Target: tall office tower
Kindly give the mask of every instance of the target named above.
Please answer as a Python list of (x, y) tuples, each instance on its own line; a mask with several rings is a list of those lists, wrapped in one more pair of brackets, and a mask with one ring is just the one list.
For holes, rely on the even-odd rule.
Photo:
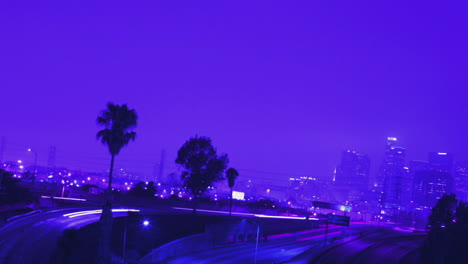
[[(409, 174), (411, 187), (409, 193), (410, 191), (411, 197), (411, 201), (414, 201), (413, 202), (418, 199), (416, 199), (417, 194), (416, 185), (417, 184), (416, 179), (416, 173), (421, 172), (429, 171), (430, 167), (429, 162), (425, 161), (418, 160), (414, 160), (409, 162), (408, 170)], [(411, 204), (411, 205), (414, 209), (415, 204)]]
[(454, 191), (458, 198), (459, 199), (463, 201), (468, 202), (468, 162), (458, 162), (455, 164), (454, 171)]
[(49, 168), (53, 168), (55, 167), (56, 153), (56, 147), (54, 146), (50, 146), (49, 151), (48, 158), (48, 162), (47, 164)]
[(338, 200), (357, 201), (361, 200), (368, 190), (370, 169), (370, 159), (366, 154), (358, 153), (357, 152), (348, 150), (343, 152), (341, 162), (336, 171), (335, 184), (337, 187), (338, 197), (342, 198)]
[(424, 171), (416, 171), (414, 175), (414, 188), (413, 192), (414, 196), (414, 201), (416, 204), (416, 206), (422, 209), (428, 209), (434, 206), (439, 198), (440, 198), (445, 194), (451, 193), (452, 188), (453, 184), (452, 175), (447, 172), (436, 170), (426, 170)]
[[(292, 200), (297, 204), (304, 204), (310, 201), (317, 200), (318, 195), (319, 193), (320, 187), (317, 181), (317, 178), (313, 177), (308, 177), (305, 176), (301, 177), (289, 178), (289, 187), (287, 191), (288, 193), (288, 199)], [(266, 186), (263, 183), (262, 186)]]
[(381, 204), (386, 214), (396, 214), (401, 208), (404, 179), (407, 174), (405, 171), (405, 157), (406, 149), (395, 145), (397, 145), (397, 138), (388, 137), (385, 152), (385, 157), (380, 172), (383, 179), (383, 186)]
[(453, 173), (453, 165), (454, 159), (452, 154), (439, 152), (430, 152), (429, 155), (429, 159), (430, 169), (451, 174)]

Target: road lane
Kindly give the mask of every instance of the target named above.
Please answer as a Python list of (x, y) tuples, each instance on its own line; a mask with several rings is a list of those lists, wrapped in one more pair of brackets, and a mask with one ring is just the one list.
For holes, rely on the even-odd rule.
[[(100, 214), (90, 214), (72, 218), (63, 215), (64, 214), (89, 210), (95, 210), (100, 208), (73, 208), (69, 209), (62, 209), (46, 211), (36, 214), (34, 214), (19, 218), (7, 224), (0, 229), (0, 263), (5, 264), (49, 264), (51, 253), (55, 250), (57, 243), (59, 237), (65, 229), (72, 228), (80, 228), (89, 224), (99, 221)], [(114, 217), (125, 216), (127, 212), (113, 213)]]
[[(260, 242), (257, 254), (257, 263), (277, 263), (288, 260), (297, 255), (298, 255), (314, 246), (320, 247), (324, 242), (325, 237), (325, 227), (320, 229), (304, 231), (270, 238), (267, 242)], [(174, 258), (166, 262), (172, 264), (191, 263), (195, 264), (216, 263), (222, 264), (233, 263), (252, 263), (255, 257), (255, 242), (230, 245)], [(329, 238), (340, 236), (342, 227), (337, 226), (329, 227)]]
[(311, 263), (320, 264), (345, 263), (352, 264), (359, 264), (376, 263), (376, 261), (383, 264), (396, 264), (408, 254), (413, 251), (418, 247), (425, 236), (424, 234), (416, 234), (399, 232), (393, 229), (387, 229), (364, 238), (335, 246), (327, 250), (314, 259)]

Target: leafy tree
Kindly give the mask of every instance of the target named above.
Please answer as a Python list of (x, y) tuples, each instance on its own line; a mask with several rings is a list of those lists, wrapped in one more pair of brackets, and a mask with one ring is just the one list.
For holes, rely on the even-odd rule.
[(229, 215), (232, 215), (232, 204), (233, 196), (232, 198), (233, 192), (233, 186), (234, 188), (236, 178), (240, 175), (239, 174), (237, 170), (233, 168), (229, 168), (226, 172), (226, 176), (228, 180), (228, 184), (230, 188), (230, 200), (229, 211)]
[(79, 231), (76, 229), (66, 229), (58, 239), (57, 244), (57, 248), (53, 255), (52, 254), (51, 262), (55, 264), (55, 263), (70, 264), (81, 263), (76, 259), (80, 252), (81, 244), (79, 238)]
[(107, 109), (101, 112), (97, 119), (98, 124), (105, 128), (97, 133), (97, 139), (101, 140), (102, 143), (107, 146), (111, 156), (106, 203), (103, 207), (103, 210), (100, 221), (101, 227), (101, 239), (99, 245), (99, 263), (110, 263), (110, 244), (112, 225), (112, 207), (111, 203), (113, 174), (114, 160), (116, 155), (118, 155), (122, 148), (127, 145), (130, 141), (135, 139), (136, 133), (130, 130), (137, 126), (137, 115), (134, 109), (128, 109), (127, 105), (118, 105), (111, 103), (107, 103)]
[(185, 187), (189, 190), (194, 197), (193, 201), (194, 213), (196, 213), (197, 201), (200, 195), (204, 194), (208, 188), (218, 181), (223, 180), (223, 173), (227, 166), (228, 162), (227, 155), (218, 155), (216, 150), (213, 146), (210, 138), (206, 137), (201, 137), (195, 136), (186, 141), (179, 151), (175, 162), (180, 165), (183, 169), (181, 177)]
[(156, 193), (157, 189), (153, 181), (152, 181), (147, 184), (146, 184), (143, 182), (138, 182), (129, 192), (129, 194), (140, 197), (154, 197), (155, 193)]
[(421, 255), (423, 263), (427, 264), (446, 263), (467, 263), (468, 258), (466, 253), (466, 249), (468, 246), (468, 241), (466, 238), (468, 229), (467, 227), (468, 211), (463, 203), (460, 203), (457, 208), (458, 202), (455, 195), (445, 195), (437, 201), (437, 205), (432, 208), (432, 212), (428, 220), (428, 225), (429, 233), (422, 247)]
[(432, 208), (432, 213), (429, 218), (428, 228), (432, 230), (435, 229), (444, 228), (452, 223), (455, 216), (456, 207), (458, 202), (455, 195), (451, 194), (452, 195), (445, 195), (437, 201), (436, 206)]
[(20, 180), (13, 177), (13, 174), (2, 169), (0, 169), (0, 205), (7, 204), (24, 203), (24, 202), (28, 203), (32, 202), (36, 199), (31, 192), (26, 188), (19, 185)]

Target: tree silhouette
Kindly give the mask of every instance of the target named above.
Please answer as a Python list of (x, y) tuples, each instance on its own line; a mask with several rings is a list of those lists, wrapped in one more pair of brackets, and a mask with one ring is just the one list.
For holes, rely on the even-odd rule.
[(138, 182), (129, 192), (129, 194), (140, 197), (154, 197), (155, 193), (156, 193), (157, 189), (153, 181), (152, 181), (147, 184), (143, 182)]
[(181, 176), (185, 187), (190, 190), (191, 194), (195, 197), (193, 199), (194, 213), (196, 213), (197, 201), (200, 195), (204, 194), (210, 186), (212, 186), (216, 181), (223, 180), (223, 173), (227, 166), (228, 160), (227, 155), (218, 155), (215, 148), (213, 146), (210, 138), (206, 137), (201, 137), (195, 136), (186, 141), (179, 151), (175, 162), (180, 165), (183, 169)]
[(230, 200), (229, 215), (232, 215), (232, 204), (233, 196), (232, 198), (233, 192), (233, 186), (234, 188), (236, 178), (240, 175), (239, 174), (237, 170), (233, 168), (229, 168), (226, 172), (226, 176), (228, 181), (228, 183), (230, 190)]
[(444, 195), (438, 200), (436, 205), (432, 209), (432, 213), (429, 217), (428, 229), (430, 230), (426, 239), (423, 244), (421, 252), (422, 263), (428, 264), (449, 263), (457, 264), (468, 263), (468, 255), (466, 251), (468, 244), (468, 240), (466, 235), (468, 231), (468, 211), (464, 203), (459, 203), (455, 195)]
[(20, 203), (24, 203), (24, 202), (28, 203), (32, 202), (37, 199), (33, 195), (30, 190), (20, 185), (20, 179), (14, 178), (12, 173), (4, 170), (0, 168), (0, 205)]
[(101, 238), (99, 244), (99, 263), (110, 263), (110, 244), (112, 225), (112, 207), (111, 203), (113, 174), (114, 160), (124, 146), (128, 144), (130, 141), (135, 139), (136, 133), (130, 130), (136, 126), (137, 122), (137, 115), (134, 109), (128, 109), (127, 105), (119, 105), (108, 103), (106, 108), (98, 117), (96, 122), (105, 128), (97, 133), (97, 139), (107, 146), (111, 156), (111, 160), (107, 191), (106, 202), (103, 208), (100, 221), (101, 229)]
[(432, 212), (429, 218), (428, 224), (428, 228), (432, 230), (442, 228), (444, 228), (452, 223), (455, 216), (457, 206), (458, 202), (454, 194), (449, 195), (445, 194), (438, 200), (436, 206), (432, 208)]

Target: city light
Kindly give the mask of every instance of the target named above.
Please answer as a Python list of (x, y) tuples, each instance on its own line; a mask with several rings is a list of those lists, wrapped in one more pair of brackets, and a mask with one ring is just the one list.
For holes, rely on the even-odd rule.
[[(72, 218), (86, 215), (97, 214), (101, 214), (102, 212), (102, 210), (88, 210), (84, 211), (81, 211), (72, 213), (64, 214), (63, 217), (65, 217)], [(112, 209), (112, 213), (131, 212), (140, 212), (140, 210), (136, 209)], [(53, 199), (57, 199), (56, 197)]]
[(143, 222), (143, 226), (145, 226), (145, 227), (150, 225), (150, 222), (148, 220), (144, 220)]
[(232, 198), (238, 200), (244, 200), (245, 198), (245, 193), (243, 192), (233, 191), (232, 194)]

